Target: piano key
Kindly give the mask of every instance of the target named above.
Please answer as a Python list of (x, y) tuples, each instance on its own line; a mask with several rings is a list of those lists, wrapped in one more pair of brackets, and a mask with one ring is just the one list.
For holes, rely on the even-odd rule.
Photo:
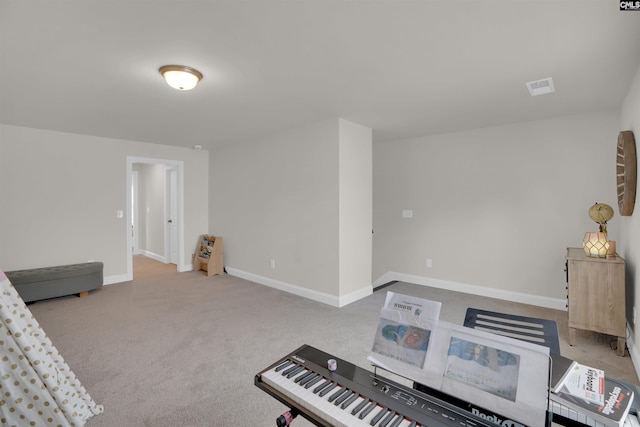
[(331, 408), (326, 409), (327, 413), (331, 418), (331, 424), (334, 425), (349, 425), (347, 426), (356, 425), (362, 425), (359, 420), (358, 420), (346, 411), (335, 405), (327, 402), (322, 402), (321, 405), (328, 404)]
[[(482, 427), (496, 427), (470, 413), (460, 416), (459, 408), (455, 408), (456, 402), (438, 401), (437, 396), (431, 397), (386, 379), (343, 360), (339, 359), (340, 370), (334, 371), (327, 370), (327, 361), (335, 357), (309, 346), (303, 346), (269, 368), (256, 375), (255, 382), (257, 386), (292, 408), (296, 407), (304, 414), (313, 415), (314, 423), (339, 427), (463, 427), (467, 426)], [(572, 418), (581, 417), (573, 411), (567, 414)], [(603, 427), (594, 424), (590, 427)]]
[(371, 401), (371, 403), (359, 414), (358, 415), (359, 418), (362, 419), (368, 415), (377, 405), (377, 403), (373, 401)]
[(319, 396), (322, 397), (329, 393), (330, 392), (339, 385), (336, 384), (338, 383), (332, 382), (328, 387), (318, 393)]
[(387, 407), (382, 407), (382, 408), (373, 418), (370, 423), (370, 425), (375, 426), (386, 413), (387, 413), (388, 409)]
[(343, 387), (337, 386), (339, 387), (338, 391), (337, 391), (331, 395), (328, 399), (329, 402), (332, 402), (347, 391), (347, 389)]
[(349, 398), (342, 403), (341, 408), (341, 409), (345, 409), (349, 407), (359, 396), (359, 394), (355, 392), (349, 397)]
[(343, 410), (351, 415), (355, 415), (356, 414), (352, 414), (354, 408), (355, 408), (361, 403), (366, 400), (366, 399), (361, 396), (357, 393), (353, 393), (355, 394), (346, 401), (339, 407)]
[(307, 371), (305, 374), (300, 376), (296, 378), (295, 382), (298, 383), (299, 383), (308, 377), (314, 374), (312, 371)]
[[(588, 424), (587, 418), (586, 414), (582, 413), (579, 413), (578, 416), (577, 421), (583, 424)], [(590, 417), (589, 419), (591, 419)]]
[[(292, 380), (273, 371), (269, 371), (262, 374), (263, 381), (279, 390), (296, 402), (302, 407), (320, 417), (332, 426), (345, 427), (364, 427), (369, 425), (368, 420), (361, 420), (350, 414), (349, 407), (342, 409), (328, 402), (328, 397), (320, 397), (311, 390), (301, 387)], [(334, 387), (340, 387), (340, 392), (345, 394), (346, 388), (333, 383)], [(357, 400), (353, 400), (352, 405), (356, 404)]]
[[(276, 388), (284, 393), (293, 400), (299, 403), (299, 404), (307, 409), (312, 409), (314, 405), (310, 405), (305, 402), (305, 400), (299, 398), (299, 390), (303, 390), (308, 392), (310, 390), (301, 389), (290, 380), (285, 377), (279, 375), (275, 375), (270, 372), (263, 374), (265, 381), (274, 385)], [(298, 390), (294, 393), (291, 389), (295, 386)]]
[(283, 374), (281, 375), (287, 375), (292, 371), (296, 369), (297, 369), (298, 366), (301, 366), (296, 364), (292, 362), (292, 366), (287, 369), (281, 373)]
[(324, 382), (316, 387), (315, 389), (314, 387), (313, 393), (317, 393), (331, 385), (332, 381), (325, 379), (325, 382)]
[(299, 381), (300, 378), (306, 375), (307, 371), (308, 370), (303, 369), (303, 370), (296, 372), (295, 371), (286, 376), (285, 378), (291, 381), (295, 384), (297, 385), (296, 379), (297, 380)]
[[(284, 391), (287, 395), (300, 404), (306, 409), (311, 409), (313, 413), (320, 416), (327, 421), (332, 421), (332, 414), (327, 413), (327, 406), (334, 407), (325, 400), (314, 395), (312, 391), (300, 387), (291, 380), (285, 377), (277, 378), (276, 375), (275, 381), (278, 389)], [(315, 397), (317, 400), (315, 403), (311, 397)], [(306, 391), (307, 396), (303, 396)]]
[(569, 411), (569, 419), (576, 420), (577, 422), (578, 416), (578, 412), (570, 408)]
[(346, 389), (345, 393), (344, 393), (337, 398), (334, 403), (335, 406), (341, 405), (346, 399), (350, 397), (353, 392), (351, 391), (352, 390)]
[(354, 402), (350, 405), (344, 408), (344, 410), (349, 412), (351, 414), (349, 415), (357, 416), (360, 411), (366, 406), (369, 400), (368, 398), (359, 395)]
[(308, 389), (309, 388), (316, 384), (323, 379), (324, 379), (321, 375), (317, 374), (316, 377), (312, 379), (303, 386)]
[(390, 411), (382, 420), (379, 425), (381, 426), (379, 427), (387, 427), (391, 420), (395, 417), (396, 417), (396, 412), (394, 411)]
[[(358, 405), (362, 398), (355, 393), (355, 399), (349, 402), (346, 401), (339, 407), (343, 414), (343, 420), (349, 420), (349, 424), (360, 425), (366, 425), (361, 422), (358, 418), (351, 414), (351, 409)], [(351, 398), (347, 399), (351, 400)]]
[(383, 409), (383, 407), (377, 404), (376, 405), (376, 406), (373, 411), (372, 411), (366, 416), (362, 419), (363, 423), (367, 426), (375, 425), (377, 423), (372, 423), (374, 418), (377, 417), (379, 410)]
[(597, 427), (597, 421), (583, 412), (578, 412), (571, 409), (566, 406), (555, 401), (552, 398), (550, 401), (550, 408), (552, 413), (556, 414), (571, 420), (590, 427)]
[(275, 371), (278, 372), (283, 369), (288, 367), (294, 363), (290, 360), (286, 360), (286, 361), (282, 363), (282, 364), (275, 368)]
[[(294, 382), (295, 377), (290, 378), (280, 375), (274, 375), (276, 379), (281, 383), (278, 389), (284, 389), (287, 395), (298, 403), (304, 408), (319, 416), (333, 426), (346, 427), (363, 427), (376, 424), (371, 422), (373, 419), (383, 407), (373, 402), (369, 414), (361, 419), (350, 414), (349, 407), (345, 410), (339, 408), (328, 402), (326, 397), (320, 398), (310, 390), (305, 389)], [(333, 388), (339, 387), (344, 390), (345, 388), (333, 383)], [(316, 398), (319, 402), (312, 402), (312, 398)], [(355, 402), (362, 403), (355, 400), (353, 406), (356, 406)], [(366, 400), (360, 396), (361, 401)], [(305, 392), (308, 396), (301, 395)], [(298, 375), (303, 375), (303, 372)]]
[(357, 405), (352, 411), (352, 415), (355, 415), (364, 408), (369, 401), (368, 399), (363, 399), (362, 402)]
[[(305, 369), (304, 366), (300, 365), (298, 366), (287, 374), (286, 375), (289, 378), (291, 378), (297, 375)], [(285, 375), (284, 373), (282, 374)]]
[(308, 375), (303, 379), (300, 380), (298, 384), (301, 386), (303, 386), (309, 382), (311, 380), (317, 377), (319, 375), (311, 370)]

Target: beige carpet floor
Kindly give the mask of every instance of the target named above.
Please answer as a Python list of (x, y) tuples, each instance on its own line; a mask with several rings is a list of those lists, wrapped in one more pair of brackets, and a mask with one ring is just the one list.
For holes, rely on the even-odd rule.
[[(30, 304), (29, 308), (95, 401), (104, 405), (105, 413), (88, 421), (88, 427), (109, 426), (275, 426), (275, 418), (287, 408), (253, 385), (255, 374), (304, 343), (309, 344), (363, 367), (370, 367), (366, 358), (371, 346), (379, 311), (388, 290), (442, 302), (441, 320), (462, 324), (467, 306), (557, 320), (560, 329), (562, 354), (585, 364), (604, 369), (608, 375), (638, 384), (638, 379), (630, 357), (617, 357), (611, 346), (615, 341), (610, 337), (588, 332), (579, 333), (577, 345), (572, 347), (567, 344), (566, 312), (546, 309), (404, 283), (396, 283), (343, 308), (336, 308), (228, 275), (207, 277), (203, 272), (177, 273), (174, 265), (165, 265), (137, 255), (133, 281), (106, 286), (84, 298), (64, 297)], [(293, 426), (309, 426), (308, 421), (300, 419)]]

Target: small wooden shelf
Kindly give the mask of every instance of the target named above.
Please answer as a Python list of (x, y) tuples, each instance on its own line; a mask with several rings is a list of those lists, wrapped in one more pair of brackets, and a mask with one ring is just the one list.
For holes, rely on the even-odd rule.
[(200, 237), (196, 252), (194, 256), (193, 269), (195, 271), (203, 270), (207, 272), (207, 276), (224, 273), (223, 256), (223, 238), (205, 234)]
[(612, 258), (597, 258), (587, 257), (582, 248), (567, 248), (566, 264), (568, 299), (568, 314), (569, 344), (573, 346), (576, 342), (576, 329), (593, 331), (617, 337), (617, 355), (625, 356), (626, 338), (625, 269), (625, 262), (623, 258), (617, 255)]

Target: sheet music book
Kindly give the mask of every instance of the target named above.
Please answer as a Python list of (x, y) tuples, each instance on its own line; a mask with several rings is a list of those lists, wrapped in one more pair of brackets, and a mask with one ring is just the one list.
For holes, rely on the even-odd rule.
[(431, 332), (435, 326), (440, 313), (441, 303), (387, 291), (386, 303), (381, 310), (371, 353), (369, 360), (375, 365), (404, 377), (418, 381), (434, 381), (423, 368), (428, 359), (429, 345), (431, 338)]
[[(387, 297), (387, 302), (381, 310), (371, 351), (367, 359), (375, 365), (416, 382), (464, 400), (525, 425), (533, 427), (545, 427), (549, 384), (549, 348), (523, 341), (445, 322), (422, 312), (416, 314), (414, 304), (407, 304), (407, 310), (390, 308), (389, 301), (409, 301), (413, 298), (394, 294)], [(439, 303), (423, 300), (413, 302), (427, 308), (437, 304), (439, 316)]]

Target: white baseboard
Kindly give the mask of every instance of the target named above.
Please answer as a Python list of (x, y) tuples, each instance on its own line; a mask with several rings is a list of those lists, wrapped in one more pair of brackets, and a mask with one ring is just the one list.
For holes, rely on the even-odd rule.
[(459, 292), (475, 295), (488, 297), (554, 309), (566, 311), (566, 299), (553, 298), (521, 293), (466, 284), (425, 277), (395, 272), (387, 272), (373, 283), (374, 289), (392, 281), (399, 281)]
[(180, 272), (194, 271), (193, 270), (193, 264), (189, 264), (185, 265), (182, 265), (177, 267), (177, 271)]
[(270, 278), (247, 272), (230, 267), (226, 267), (227, 273), (231, 275), (255, 282), (267, 286), (296, 295), (336, 307), (342, 307), (358, 300), (372, 294), (373, 291), (371, 287), (366, 287), (359, 290), (343, 296), (337, 296), (317, 291), (312, 290)]
[(105, 276), (103, 279), (103, 285), (109, 285), (117, 283), (125, 282), (130, 280), (125, 273), (121, 275), (117, 275)]
[(374, 289), (392, 281), (398, 281), (471, 294), (544, 307), (554, 309), (566, 311), (566, 299), (559, 299), (488, 288), (479, 286), (447, 281), (395, 272), (387, 272), (373, 283), (371, 288), (367, 287), (343, 296), (337, 296), (312, 290), (266, 277), (247, 272), (230, 267), (226, 267), (228, 274), (232, 275), (313, 300), (337, 307), (342, 307), (372, 294)]
[(637, 376), (640, 377), (640, 371), (637, 364), (635, 362), (636, 360), (640, 360), (640, 353), (633, 339), (633, 332), (627, 327), (626, 331), (627, 333), (627, 338), (626, 342), (632, 362), (636, 372)]
[(168, 263), (167, 259), (163, 256), (154, 253), (146, 250), (140, 250), (139, 253), (140, 254), (144, 256), (155, 260), (164, 263)]

